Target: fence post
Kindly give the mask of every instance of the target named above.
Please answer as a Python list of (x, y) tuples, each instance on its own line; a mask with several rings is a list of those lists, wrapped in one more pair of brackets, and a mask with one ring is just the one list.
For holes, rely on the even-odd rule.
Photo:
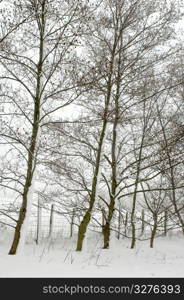
[(41, 226), (41, 221), (42, 221), (41, 219), (42, 215), (42, 211), (41, 202), (39, 197), (38, 195), (37, 210), (37, 227), (36, 240), (36, 244), (39, 244), (40, 242)]

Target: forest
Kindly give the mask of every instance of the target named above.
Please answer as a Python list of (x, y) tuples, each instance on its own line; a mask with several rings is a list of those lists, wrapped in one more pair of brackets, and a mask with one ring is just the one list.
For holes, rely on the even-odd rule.
[[(140, 243), (145, 243), (152, 249), (157, 239), (161, 238), (166, 239), (172, 235), (183, 238), (184, 230), (184, 103), (184, 8), (182, 1), (122, 0), (14, 0), (1, 0), (0, 5), (0, 205), (0, 231), (11, 232), (11, 239), (6, 252), (10, 255), (18, 255), (25, 246), (34, 213), (36, 217), (32, 243), (41, 244), (46, 240), (51, 241), (54, 233), (54, 216), (61, 216), (63, 224), (68, 230), (68, 239), (73, 239), (73, 251), (82, 253), (85, 241), (98, 235), (101, 249), (111, 249), (111, 240), (115, 239), (117, 244), (126, 242), (130, 253)], [(41, 236), (44, 230), (41, 219), (45, 213), (48, 220), (47, 228), (48, 234)]]

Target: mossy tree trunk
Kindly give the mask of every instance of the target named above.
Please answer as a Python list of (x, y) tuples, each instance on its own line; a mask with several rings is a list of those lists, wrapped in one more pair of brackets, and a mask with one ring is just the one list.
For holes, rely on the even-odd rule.
[(40, 26), (39, 27), (40, 36), (39, 53), (39, 60), (37, 66), (37, 73), (36, 71), (37, 77), (35, 94), (34, 105), (34, 113), (32, 127), (32, 131), (30, 145), (28, 151), (27, 169), (26, 178), (23, 191), (22, 198), (22, 203), (19, 214), (18, 220), (16, 225), (14, 237), (12, 245), (9, 254), (13, 255), (16, 254), (21, 236), (21, 232), (22, 226), (25, 220), (27, 212), (28, 201), (30, 201), (29, 196), (30, 190), (33, 182), (33, 178), (36, 166), (36, 161), (37, 149), (38, 145), (37, 142), (40, 124), (41, 99), (41, 82), (43, 63), (44, 41), (45, 17), (45, 7), (46, 1), (42, 1), (41, 10), (42, 12), (39, 21)]
[(79, 226), (77, 244), (76, 251), (81, 251), (82, 249), (83, 243), (85, 236), (86, 231), (91, 218), (91, 215), (92, 211), (96, 198), (97, 184), (99, 173), (101, 156), (103, 143), (104, 141), (105, 134), (107, 123), (107, 121), (106, 116), (103, 121), (103, 127), (101, 133), (99, 144), (96, 161), (95, 168), (95, 172), (93, 177), (92, 186), (92, 191), (91, 191), (89, 207), (86, 212)]

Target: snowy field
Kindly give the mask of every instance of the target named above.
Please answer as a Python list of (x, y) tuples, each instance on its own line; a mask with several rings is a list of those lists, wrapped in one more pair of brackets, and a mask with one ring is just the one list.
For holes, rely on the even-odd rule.
[(125, 239), (119, 240), (113, 239), (110, 250), (105, 250), (101, 248), (101, 237), (98, 235), (95, 236), (96, 241), (94, 243), (94, 235), (88, 238), (84, 249), (81, 253), (75, 252), (76, 239), (65, 238), (55, 241), (43, 242), (39, 245), (32, 243), (27, 243), (25, 247), (22, 255), (9, 256), (7, 253), (11, 243), (10, 237), (1, 235), (0, 244), (0, 277), (58, 277), (62, 278), (73, 277), (77, 278), (82, 277), (172, 277), (184, 277), (184, 238), (178, 237), (157, 238), (155, 242), (155, 247), (150, 250), (148, 241), (138, 243), (136, 249), (130, 249), (130, 241)]

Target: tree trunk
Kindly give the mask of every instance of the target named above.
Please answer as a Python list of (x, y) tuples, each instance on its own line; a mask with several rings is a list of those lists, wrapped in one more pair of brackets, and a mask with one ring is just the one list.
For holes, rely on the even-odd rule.
[[(119, 103), (120, 93), (121, 73), (121, 60), (122, 62), (121, 55), (122, 55), (121, 51), (119, 51), (118, 64), (118, 73), (116, 87), (116, 93), (114, 102), (115, 106), (113, 124), (112, 135), (111, 156), (111, 169), (112, 175), (110, 197), (110, 203), (108, 207), (108, 214), (105, 226), (103, 231), (104, 237), (104, 244), (103, 248), (109, 248), (110, 234), (110, 227), (112, 218), (114, 213), (115, 205), (116, 194), (117, 184), (117, 155), (116, 151), (117, 145), (117, 132), (119, 117)], [(122, 36), (120, 36), (120, 49), (122, 45)]]
[(154, 220), (153, 229), (151, 231), (150, 244), (150, 248), (153, 248), (154, 245), (154, 241), (157, 230), (157, 214), (154, 214), (153, 219)]
[[(82, 221), (79, 227), (78, 235), (77, 246), (76, 251), (80, 251), (82, 250), (83, 242), (84, 240), (87, 227), (90, 221), (91, 215), (90, 217), (91, 211), (93, 209), (89, 208), (84, 216)], [(92, 202), (91, 202), (92, 204), (94, 203)]]
[(42, 209), (40, 204), (40, 200), (38, 196), (38, 200), (37, 215), (37, 229), (36, 244), (38, 245), (40, 241), (41, 227), (41, 217)]
[(135, 186), (134, 191), (132, 204), (131, 219), (132, 238), (131, 243), (131, 248), (132, 250), (135, 246), (136, 242), (136, 236), (135, 219), (136, 202), (137, 200), (137, 191), (139, 179), (140, 173), (141, 164), (142, 154), (144, 142), (146, 126), (144, 123), (144, 125), (141, 142), (140, 147), (138, 160), (137, 171), (135, 183)]
[(126, 212), (124, 226), (124, 234), (126, 238), (127, 236), (127, 232), (128, 218), (128, 212)]
[(26, 212), (26, 208), (23, 208), (23, 204), (22, 207), (20, 210), (19, 214), (19, 218), (17, 222), (16, 229), (15, 227), (15, 232), (13, 242), (11, 248), (9, 252), (9, 254), (13, 255), (16, 254), (16, 251), (19, 243), (20, 237), (21, 228), (24, 221)]
[(118, 230), (117, 239), (120, 239), (121, 223), (121, 207), (119, 204), (118, 218)]
[(103, 147), (105, 140), (106, 133), (108, 122), (108, 112), (111, 96), (112, 84), (114, 65), (116, 48), (117, 46), (117, 39), (116, 35), (114, 39), (113, 48), (111, 54), (111, 59), (109, 67), (108, 80), (107, 85), (107, 89), (104, 95), (105, 97), (105, 104), (103, 118), (103, 123), (98, 145), (98, 148), (96, 158), (94, 174), (92, 182), (92, 186), (91, 193), (89, 201), (89, 207), (86, 212), (79, 226), (78, 237), (76, 251), (81, 251), (82, 249), (83, 242), (88, 225), (91, 219), (91, 215), (96, 198), (97, 187), (99, 179), (100, 172), (100, 166), (103, 149)]
[(109, 247), (110, 230), (110, 225), (107, 221), (106, 223), (103, 227), (103, 231), (104, 243), (103, 249), (108, 249)]
[(103, 230), (105, 223), (105, 210), (106, 209), (102, 208), (102, 232), (103, 234)]
[(52, 204), (51, 207), (50, 217), (49, 226), (49, 235), (48, 236), (50, 240), (52, 237), (53, 229), (53, 225), (54, 211), (54, 204)]
[(107, 219), (105, 224), (103, 228), (104, 241), (104, 245), (103, 247), (104, 249), (109, 248), (110, 234), (110, 225), (113, 215), (114, 210), (115, 202), (114, 200), (111, 200), (111, 202), (109, 206), (109, 209)]
[[(31, 188), (34, 169), (32, 171), (32, 169), (34, 165), (34, 160), (32, 154), (35, 150), (35, 143), (30, 147), (34, 150), (30, 151), (28, 163), (28, 166), (26, 182), (24, 188), (22, 205), (20, 209), (19, 216), (15, 230), (15, 232), (13, 242), (9, 252), (10, 255), (12, 255), (16, 254), (20, 240), (20, 238), (25, 239), (25, 231), (21, 237), (21, 235), (22, 227), (25, 221), (27, 212), (28, 202), (28, 201), (31, 202), (32, 200), (29, 196), (29, 194), (31, 198), (32, 196), (30, 193)], [(24, 230), (27, 230), (27, 228), (24, 228)], [(23, 244), (26, 241), (22, 241)]]
[(131, 229), (132, 235), (131, 244), (131, 248), (132, 250), (135, 246), (136, 242), (136, 234), (135, 230), (136, 230), (135, 226), (135, 222), (134, 218), (136, 217), (131, 216)]
[(145, 227), (145, 219), (144, 208), (142, 211), (141, 223), (142, 221), (141, 231), (141, 235), (145, 234), (144, 233)]
[(13, 242), (9, 254), (13, 255), (16, 254), (17, 249), (21, 238), (22, 231), (22, 227), (25, 221), (27, 213), (27, 208), (31, 203), (32, 199), (31, 199), (33, 195), (31, 190), (33, 182), (33, 178), (36, 166), (36, 161), (38, 137), (40, 128), (40, 123), (39, 125), (40, 120), (41, 102), (41, 82), (43, 63), (44, 41), (45, 17), (45, 2), (44, 0), (41, 6), (42, 8), (42, 13), (40, 17), (40, 23), (41, 29), (39, 26), (40, 34), (39, 57), (39, 61), (37, 65), (37, 78), (35, 95), (34, 102), (34, 115), (33, 120), (31, 137), (30, 146), (28, 150), (28, 154), (27, 171), (25, 183), (23, 192), (22, 201), (22, 205), (20, 209), (19, 216), (16, 227)]
[(73, 209), (72, 214), (71, 222), (70, 227), (70, 238), (72, 238), (73, 234), (73, 230), (75, 215), (75, 209)]
[(167, 236), (167, 223), (168, 215), (166, 210), (165, 209), (164, 216), (164, 235)]

